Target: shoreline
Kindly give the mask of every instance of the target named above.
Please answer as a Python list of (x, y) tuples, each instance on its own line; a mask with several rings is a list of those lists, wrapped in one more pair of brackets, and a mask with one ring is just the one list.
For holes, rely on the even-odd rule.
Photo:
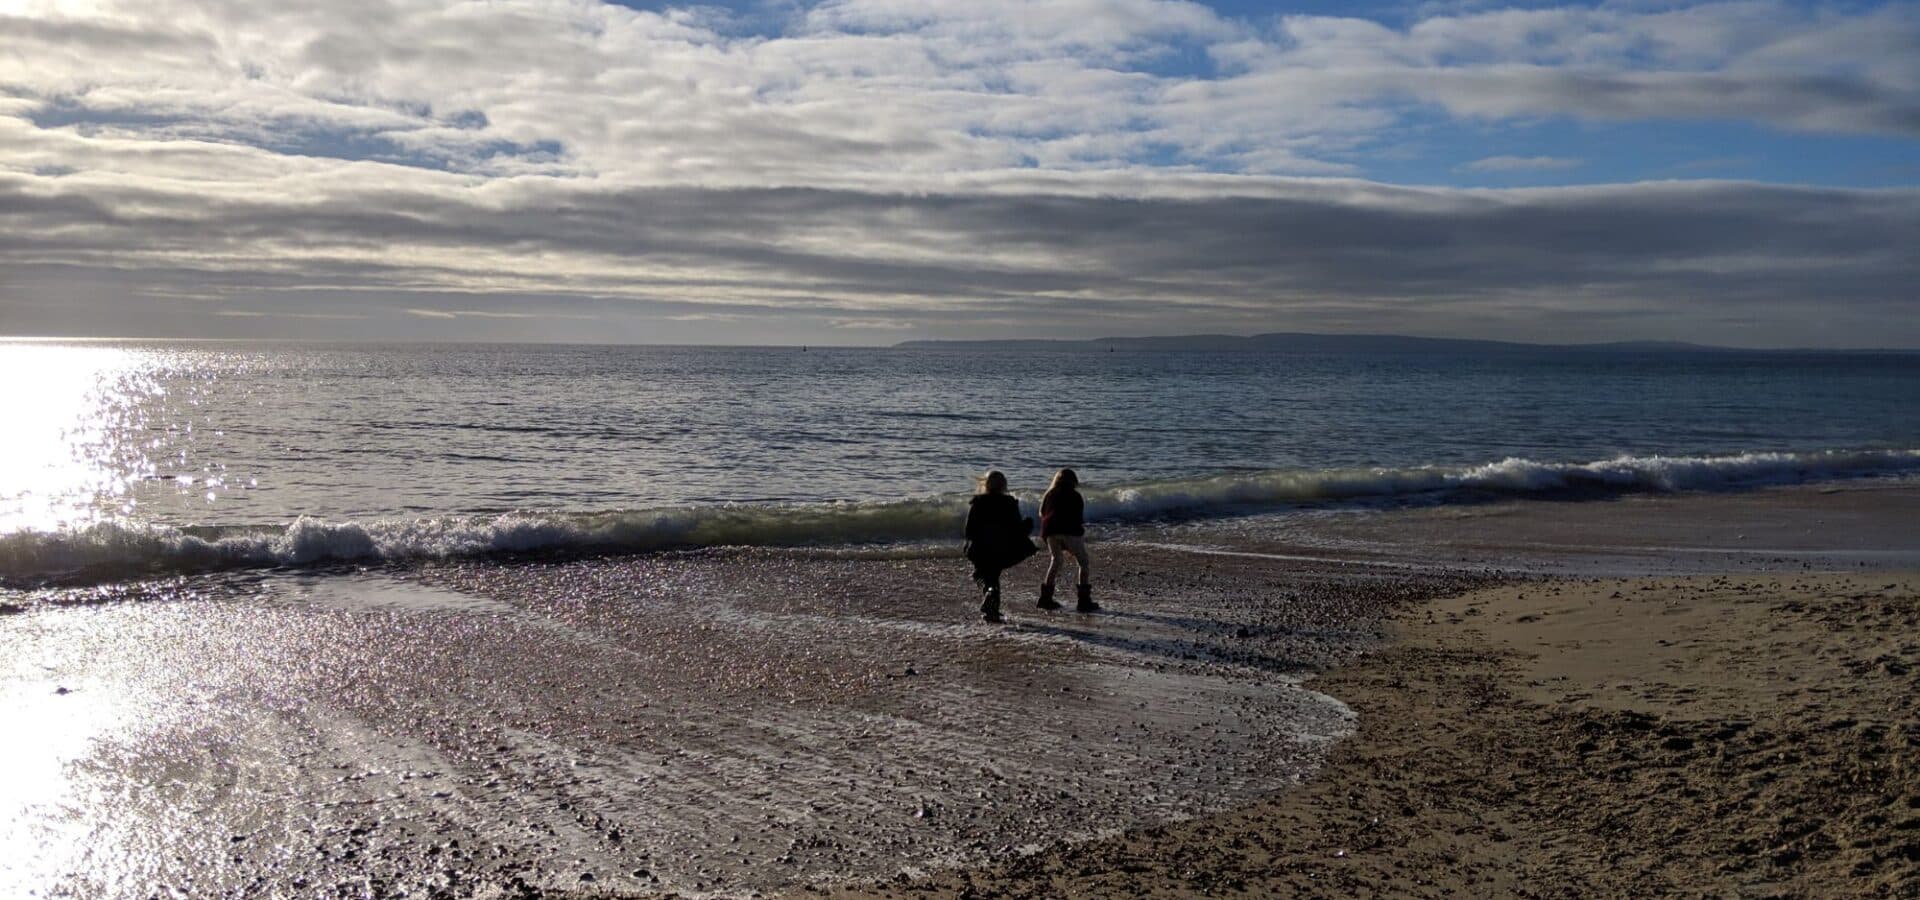
[(1379, 653), (1321, 675), (1310, 684), (1354, 708), (1360, 726), (1307, 782), (1229, 812), (1134, 831), (1113, 839), (1058, 846), (983, 868), (789, 894), (860, 900), (917, 896), (1634, 896), (1660, 892), (1721, 896), (1913, 896), (1920, 888), (1920, 735), (1915, 698), (1920, 682), (1920, 572), (1701, 575), (1681, 578), (1559, 579), (1486, 589), (1412, 604), (1393, 617), (1396, 639)]
[[(1920, 491), (1907, 483), (1576, 503), (1540, 501), (1164, 526), (1097, 550), (1098, 616), (1038, 613), (1017, 597), (1005, 627), (979, 625), (962, 564), (946, 556), (855, 557), (752, 550), (554, 561), (451, 561), (417, 567), (172, 579), (86, 593), (86, 604), (34, 604), (0, 632), (0, 674), (25, 723), (0, 748), (16, 775), (0, 777), (0, 832), (48, 851), (0, 861), (0, 885), (129, 897), (156, 883), (201, 893), (279, 890), (530, 897), (1261, 895), (1628, 895), (1657, 890), (1789, 896), (1814, 877), (1915, 890), (1920, 787), (1912, 784), (1914, 671)], [(1850, 771), (1852, 793), (1807, 780), (1870, 756), (1886, 765)], [(1863, 783), (1878, 808), (1854, 808)]]
[[(956, 534), (964, 517), (964, 494), (927, 494), (887, 499), (655, 503), (628, 508), (520, 510), (413, 517), (377, 514), (331, 518), (301, 514), (222, 524), (82, 517), (73, 524), (0, 530), (0, 604), (41, 591), (90, 588), (167, 577), (208, 577), (296, 569), (315, 573), (372, 566), (407, 568), (454, 562), (516, 564), (656, 554), (749, 551), (830, 555), (848, 548), (882, 554), (958, 551)], [(1157, 534), (1232, 530), (1248, 520), (1324, 516), (1399, 517), (1416, 524), (1439, 517), (1470, 521), (1489, 509), (1576, 504), (1594, 512), (1642, 501), (1738, 506), (1747, 503), (1806, 505), (1806, 497), (1837, 493), (1911, 495), (1920, 483), (1920, 448), (1837, 451), (1755, 452), (1699, 457), (1626, 456), (1582, 462), (1509, 459), (1475, 466), (1453, 465), (1251, 471), (1113, 485), (1088, 491), (1090, 507), (1106, 538), (1152, 547)], [(1639, 559), (1703, 552), (1731, 555), (1794, 554), (1795, 548), (1722, 545), (1707, 549), (1678, 546), (1596, 547)], [(1920, 549), (1902, 545), (1887, 561), (1920, 567)], [(1521, 550), (1508, 532), (1471, 552)], [(1744, 512), (1756, 530), (1792, 542), (1798, 535), (1780, 533)], [(1037, 492), (1015, 491), (1027, 513), (1037, 515)], [(1402, 560), (1401, 568), (1446, 568), (1439, 559)], [(1333, 562), (1322, 552), (1275, 557), (1306, 562)], [(1337, 543), (1354, 537), (1335, 526), (1321, 536)]]

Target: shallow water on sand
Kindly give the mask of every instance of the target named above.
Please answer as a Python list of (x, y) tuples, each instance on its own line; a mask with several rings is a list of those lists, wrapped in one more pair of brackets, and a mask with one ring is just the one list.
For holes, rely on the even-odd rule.
[(729, 551), (541, 563), (463, 562), (412, 568), (198, 577), (44, 596), (0, 630), (0, 682), (39, 727), (31, 743), (0, 744), (0, 787), (5, 844), (44, 850), (0, 857), (0, 886), (129, 897), (163, 884), (192, 893), (307, 890), (466, 892), (483, 883), (746, 892), (955, 864), (1225, 807), (1271, 791), (1309, 773), (1327, 743), (1351, 729), (1351, 713), (1298, 679), (1374, 644), (1378, 612), (1392, 597), (1439, 589), (1443, 579), (1386, 583), (1289, 564), (1218, 567), (1153, 550), (1114, 548), (1102, 561), (1125, 588), (1106, 615), (1048, 614), (1012, 602), (1008, 626), (974, 623), (962, 569), (946, 556), (873, 560), (781, 551)]

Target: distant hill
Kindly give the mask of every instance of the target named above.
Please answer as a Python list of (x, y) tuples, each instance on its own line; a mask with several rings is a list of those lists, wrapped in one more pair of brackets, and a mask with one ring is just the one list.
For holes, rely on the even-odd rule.
[(901, 349), (1045, 350), (1075, 352), (1134, 350), (1230, 352), (1330, 352), (1423, 353), (1446, 352), (1484, 354), (1494, 353), (1581, 352), (1734, 352), (1734, 348), (1668, 341), (1635, 341), (1581, 344), (1535, 344), (1503, 341), (1353, 334), (1272, 333), (1247, 336), (1212, 334), (1153, 337), (1111, 337), (1081, 340), (1018, 339), (1014, 340), (913, 340), (894, 345)]

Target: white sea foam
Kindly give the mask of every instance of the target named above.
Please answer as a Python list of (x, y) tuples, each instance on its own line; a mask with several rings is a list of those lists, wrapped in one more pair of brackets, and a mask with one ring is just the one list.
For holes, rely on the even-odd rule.
[[(154, 569), (183, 570), (299, 565), (337, 561), (436, 558), (537, 551), (640, 552), (715, 546), (830, 546), (953, 539), (965, 514), (965, 498), (952, 496), (858, 503), (719, 505), (586, 513), (520, 513), (496, 516), (332, 522), (303, 517), (281, 528), (202, 527), (189, 530), (115, 520), (61, 531), (23, 531), (0, 536), (0, 577), (17, 578)], [(1541, 495), (1587, 492), (1715, 490), (1920, 471), (1920, 450), (1866, 450), (1749, 454), (1709, 457), (1626, 456), (1586, 463), (1554, 463), (1512, 458), (1479, 466), (1273, 471), (1143, 483), (1087, 492), (1089, 518), (1113, 522), (1204, 516), (1288, 505), (1416, 496)]]

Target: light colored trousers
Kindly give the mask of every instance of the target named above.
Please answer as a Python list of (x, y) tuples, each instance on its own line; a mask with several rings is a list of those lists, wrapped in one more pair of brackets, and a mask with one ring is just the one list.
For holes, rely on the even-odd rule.
[(1077, 563), (1079, 584), (1090, 584), (1089, 559), (1083, 536), (1065, 535), (1051, 535), (1045, 539), (1050, 555), (1050, 563), (1045, 576), (1044, 583), (1050, 585), (1054, 584), (1058, 573), (1062, 566), (1064, 555), (1070, 553)]

